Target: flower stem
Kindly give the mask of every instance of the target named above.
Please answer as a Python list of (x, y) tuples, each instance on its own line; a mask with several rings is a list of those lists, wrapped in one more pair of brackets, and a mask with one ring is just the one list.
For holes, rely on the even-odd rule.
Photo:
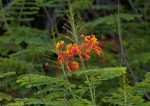
[[(66, 84), (67, 86), (69, 82), (68, 79), (67, 74), (64, 67), (64, 63), (62, 66), (62, 67), (65, 78), (66, 83), (65, 81), (65, 86), (66, 88)], [(69, 86), (68, 88), (70, 91), (73, 97), (77, 104), (77, 106), (79, 106), (79, 102), (78, 102), (76, 97), (71, 88)], [(65, 92), (67, 91), (64, 91), (64, 105), (66, 105), (66, 100), (65, 95), (66, 97)], [(67, 89), (65, 89), (65, 90), (66, 90)]]
[[(88, 75), (86, 75), (86, 80), (87, 80), (89, 87), (90, 90), (91, 100), (92, 100), (92, 106), (95, 106), (97, 104), (95, 103), (95, 93), (93, 93), (95, 91), (95, 88), (92, 88), (91, 84), (90, 84), (90, 81)], [(81, 61), (84, 70), (86, 70), (83, 60), (81, 59)], [(93, 89), (93, 90), (92, 90)]]

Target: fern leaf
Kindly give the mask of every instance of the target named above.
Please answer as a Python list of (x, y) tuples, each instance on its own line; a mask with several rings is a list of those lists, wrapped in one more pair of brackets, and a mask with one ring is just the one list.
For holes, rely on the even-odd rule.
[[(35, 18), (30, 18), (31, 16), (38, 13), (39, 7), (36, 3), (36, 0), (28, 1), (30, 0), (14, 0), (14, 1), (10, 3), (7, 9), (7, 13), (9, 13), (11, 18), (12, 16), (14, 20), (15, 19), (17, 21), (21, 21), (19, 22), (24, 21), (31, 21)], [(16, 16), (20, 16), (18, 17), (16, 19)], [(30, 7), (30, 11), (28, 11), (29, 9)]]
[(141, 82), (137, 83), (136, 83), (135, 87), (143, 92), (150, 92), (150, 72), (148, 72), (147, 74), (146, 72), (145, 78), (146, 79)]
[(11, 75), (15, 75), (17, 73), (15, 72), (9, 72), (5, 73), (0, 73), (0, 78), (6, 77)]
[(64, 80), (59, 79), (57, 78), (53, 78), (48, 76), (38, 75), (30, 74), (28, 75), (22, 75), (19, 77), (18, 78), (17, 83), (20, 83), (22, 85), (20, 86), (25, 86), (27, 88), (31, 88), (33, 84), (33, 86), (37, 86), (46, 85), (44, 84), (50, 85), (54, 84), (63, 85), (64, 84)]
[(126, 68), (124, 67), (116, 67), (114, 68), (103, 68), (97, 69), (99, 68), (84, 70), (86, 71), (80, 71), (76, 73), (78, 76), (85, 75), (87, 75), (91, 77), (96, 77), (100, 80), (107, 80), (112, 78), (117, 77), (127, 72), (125, 72)]
[(112, 93), (111, 92), (111, 96), (106, 97), (102, 99), (104, 101), (102, 102), (107, 102), (111, 104), (122, 106), (126, 106), (124, 105), (131, 106), (145, 106), (143, 105), (144, 99), (139, 95), (137, 95), (136, 91), (133, 87), (127, 86), (124, 87), (126, 88), (118, 88), (117, 91), (116, 91)]
[[(91, 22), (88, 22), (86, 25), (90, 27), (92, 26), (96, 26), (100, 24), (103, 24), (112, 25), (116, 23), (116, 19), (114, 18), (117, 18), (112, 15), (108, 15), (108, 16), (101, 17)], [(134, 20), (136, 17), (141, 17), (141, 15), (137, 15), (127, 14), (121, 14), (119, 15), (121, 19), (128, 21)]]
[(0, 91), (0, 101), (5, 100), (9, 101), (13, 98), (12, 97), (4, 93), (1, 93)]
[(13, 103), (11, 103), (7, 106), (18, 106), (31, 105), (43, 105), (41, 104), (45, 105), (44, 104), (47, 106), (63, 106), (63, 102), (57, 101), (52, 100), (54, 101), (52, 101), (48, 99), (42, 99), (42, 102), (40, 99), (32, 98), (25, 98), (21, 99), (17, 98), (14, 100), (17, 102)]
[(24, 106), (24, 103), (21, 101), (22, 102), (18, 101), (14, 103), (9, 103), (8, 106)]
[(43, 46), (50, 45), (49, 41), (48, 40), (48, 36), (44, 36), (47, 35), (47, 31), (43, 31), (38, 29), (32, 28), (33, 29), (23, 26), (22, 27), (12, 28), (10, 29), (14, 32), (10, 35), (5, 34), (7, 35), (4, 36), (2, 36), (0, 37), (0, 41), (1, 41), (5, 43), (9, 43), (11, 41), (15, 44), (19, 44), (24, 41), (29, 44), (32, 45), (39, 45)]
[[(13, 68), (20, 70), (26, 69), (27, 67), (33, 69), (33, 64), (31, 63), (26, 63), (25, 62), (26, 66), (24, 66), (24, 63), (17, 60), (6, 58), (0, 58), (0, 67), (7, 68), (9, 68), (7, 69), (12, 71), (12, 69), (15, 69)], [(11, 74), (13, 74), (12, 72)]]

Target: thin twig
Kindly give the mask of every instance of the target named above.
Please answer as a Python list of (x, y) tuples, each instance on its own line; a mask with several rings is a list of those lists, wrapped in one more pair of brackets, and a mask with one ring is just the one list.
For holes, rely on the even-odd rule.
[[(124, 59), (124, 61), (132, 76), (134, 81), (136, 82), (140, 82), (139, 81), (136, 76), (134, 72), (131, 68), (128, 61), (126, 56), (124, 50), (122, 43), (121, 31), (120, 27), (120, 23), (119, 10), (119, 3), (120, 5), (119, 0), (118, 1), (118, 9), (117, 22), (117, 27), (119, 39), (121, 48), (122, 59)], [(146, 99), (150, 100), (150, 98), (148, 94), (146, 93), (143, 94), (148, 98)]]
[[(67, 72), (65, 71), (64, 65), (62, 65), (62, 69), (65, 77), (66, 85), (68, 85), (69, 81), (68, 80)], [(75, 99), (77, 105), (80, 106), (80, 105), (75, 95), (71, 88), (69, 87), (68, 88), (70, 91), (74, 99)], [(64, 104), (65, 104), (65, 101), (64, 101)], [(67, 86), (66, 87), (67, 88)], [(65, 92), (66, 92), (66, 91)], [(65, 94), (65, 93), (64, 93)], [(66, 96), (66, 95), (65, 96)]]
[(67, 84), (66, 86), (67, 82), (67, 77), (64, 67), (64, 65), (62, 65), (62, 67), (65, 77), (64, 90), (64, 106), (66, 106), (66, 90)]
[(119, 8), (120, 2), (119, 4), (119, 0), (118, 1), (118, 8), (117, 21), (117, 28), (119, 39), (121, 50), (121, 57), (122, 61), (121, 61), (123, 65), (123, 59), (130, 72), (132, 76), (134, 81), (137, 82), (138, 81), (136, 76), (132, 69), (131, 68), (127, 60), (126, 55), (125, 55), (123, 46), (122, 42), (121, 31), (120, 22), (120, 18), (119, 14), (120, 14)]

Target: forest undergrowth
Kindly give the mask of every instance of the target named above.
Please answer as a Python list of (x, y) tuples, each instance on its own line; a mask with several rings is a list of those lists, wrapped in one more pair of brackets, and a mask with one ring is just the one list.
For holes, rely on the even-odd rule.
[(150, 52), (149, 48), (150, 34), (150, 2), (147, 0), (125, 0), (127, 1), (121, 0), (0, 0), (0, 106), (150, 106)]

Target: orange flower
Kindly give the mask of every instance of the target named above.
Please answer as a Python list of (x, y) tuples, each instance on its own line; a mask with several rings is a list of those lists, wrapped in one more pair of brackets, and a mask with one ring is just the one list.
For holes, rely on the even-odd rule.
[(62, 64), (64, 64), (68, 59), (67, 53), (64, 51), (62, 52), (60, 52), (58, 58), (58, 62)]
[(62, 41), (59, 41), (56, 45), (56, 49), (60, 50), (64, 44), (65, 42), (61, 40)]
[(79, 69), (79, 65), (78, 62), (74, 61), (72, 62), (68, 62), (66, 65), (67, 69), (72, 72), (78, 70)]
[(100, 47), (95, 47), (94, 49), (96, 53), (96, 54), (100, 55), (102, 51)]
[(85, 38), (85, 42), (90, 42), (90, 36), (86, 36)]
[(67, 44), (66, 50), (67, 48), (67, 52), (69, 56), (74, 56), (72, 55), (78, 54), (81, 49), (81, 47), (75, 44), (71, 45), (73, 44), (69, 44), (68, 46)]
[(90, 50), (91, 48), (91, 43), (82, 43), (81, 45), (82, 49), (86, 50)]
[(96, 40), (95, 35), (92, 34), (91, 36), (86, 36), (85, 38), (85, 42), (97, 43), (97, 38)]
[(97, 39), (94, 37), (96, 36), (92, 34), (91, 37), (91, 42), (93, 43), (97, 43)]
[[(78, 70), (79, 68), (79, 63), (75, 61), (74, 60), (74, 55), (79, 55), (79, 56), (82, 60), (86, 60), (90, 59), (90, 54), (92, 50), (94, 50), (96, 54), (101, 55), (102, 55), (103, 58), (104, 56), (103, 51), (101, 49), (101, 47), (100, 47), (96, 37), (94, 36), (96, 35), (91, 34), (93, 35), (87, 36), (81, 35), (81, 37), (79, 38), (84, 39), (83, 43), (80, 45), (75, 44), (71, 44), (71, 43), (66, 46), (66, 51), (64, 51), (60, 50), (64, 44), (66, 42), (62, 41), (60, 41), (55, 45), (57, 46), (55, 46), (59, 53), (58, 54), (58, 61), (60, 64), (64, 64), (68, 70), (72, 72)], [(102, 60), (105, 62), (105, 59)]]

